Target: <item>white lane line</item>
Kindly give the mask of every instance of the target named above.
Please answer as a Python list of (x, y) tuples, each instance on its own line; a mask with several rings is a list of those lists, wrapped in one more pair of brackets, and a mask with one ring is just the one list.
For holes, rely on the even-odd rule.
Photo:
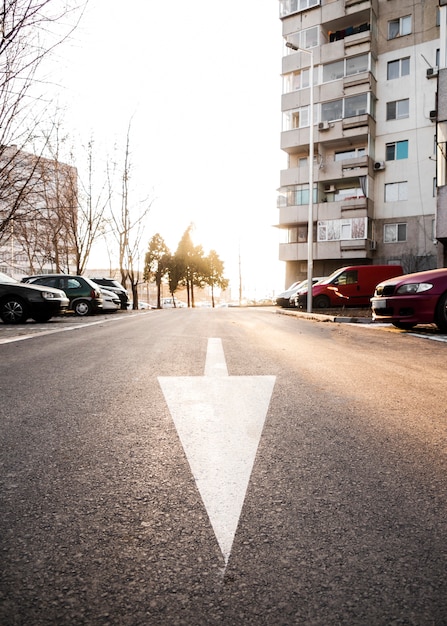
[(63, 326), (56, 328), (52, 328), (48, 330), (44, 330), (24, 335), (18, 335), (8, 338), (0, 339), (0, 345), (31, 339), (37, 337), (75, 330), (87, 327), (110, 322), (122, 321), (135, 316), (132, 314), (130, 315), (117, 318), (103, 318), (100, 320), (76, 324), (72, 326)]
[(204, 376), (194, 377), (159, 377), (158, 379), (212, 526), (226, 565), (228, 561), (244, 500), (275, 382), (276, 376), (242, 376), (232, 377), (228, 375), (221, 339), (209, 339)]

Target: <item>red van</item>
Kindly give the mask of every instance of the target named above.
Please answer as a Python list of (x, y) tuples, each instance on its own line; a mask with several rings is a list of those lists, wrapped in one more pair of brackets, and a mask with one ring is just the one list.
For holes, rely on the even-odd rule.
[[(330, 307), (346, 306), (353, 307), (369, 306), (377, 284), (387, 279), (402, 275), (404, 269), (399, 265), (358, 265), (340, 268), (334, 272), (327, 278), (315, 285), (312, 290), (313, 302), (313, 307), (322, 309)], [(298, 306), (303, 308), (307, 306), (307, 291), (299, 296)]]

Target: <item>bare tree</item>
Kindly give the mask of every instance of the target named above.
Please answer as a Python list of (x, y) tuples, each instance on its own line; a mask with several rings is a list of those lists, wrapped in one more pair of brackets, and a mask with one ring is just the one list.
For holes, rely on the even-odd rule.
[(146, 199), (133, 204), (130, 183), (132, 168), (130, 145), (131, 123), (129, 123), (126, 138), (123, 168), (121, 178), (121, 193), (119, 209), (115, 208), (111, 193), (111, 218), (112, 232), (118, 244), (119, 256), (119, 266), (121, 277), (121, 282), (125, 287), (129, 282), (133, 296), (133, 308), (138, 309), (138, 284), (140, 280), (140, 272), (139, 268), (142, 254), (141, 245), (145, 227), (145, 221), (152, 205), (152, 200)]
[[(37, 161), (34, 169), (20, 167), (24, 148), (31, 143), (39, 124), (46, 119), (47, 114), (43, 105), (38, 113), (36, 105), (39, 99), (31, 92), (36, 83), (37, 74), (43, 60), (74, 31), (82, 14), (81, 7), (87, 3), (77, 0), (62, 2), (58, 0), (9, 0), (3, 2), (0, 8), (0, 243), (10, 237), (13, 231), (13, 222), (20, 213), (24, 218), (35, 210), (26, 200), (28, 186), (36, 183)], [(67, 28), (67, 17), (73, 13), (72, 25)]]
[(86, 181), (80, 178), (81, 191), (79, 193), (79, 197), (77, 217), (70, 226), (73, 234), (76, 263), (76, 270), (79, 275), (83, 273), (90, 256), (92, 248), (99, 235), (103, 234), (106, 222), (105, 217), (106, 210), (110, 204), (110, 187), (108, 183), (109, 179), (109, 162), (106, 166), (106, 173), (97, 185), (95, 175), (96, 169), (95, 164), (94, 142), (92, 138), (88, 143), (87, 150), (87, 164)]

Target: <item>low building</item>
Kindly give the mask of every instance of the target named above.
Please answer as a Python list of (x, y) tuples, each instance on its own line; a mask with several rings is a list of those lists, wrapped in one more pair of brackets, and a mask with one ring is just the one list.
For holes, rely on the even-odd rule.
[(50, 272), (69, 272), (75, 268), (74, 246), (77, 223), (78, 192), (77, 187), (77, 171), (75, 167), (20, 150), (16, 146), (0, 147), (0, 271), (16, 276), (28, 274)]

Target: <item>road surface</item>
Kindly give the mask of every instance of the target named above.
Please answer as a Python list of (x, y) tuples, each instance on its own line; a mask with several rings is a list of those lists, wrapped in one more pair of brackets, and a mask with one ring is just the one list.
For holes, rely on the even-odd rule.
[(175, 309), (51, 323), (22, 329), (17, 342), (6, 327), (0, 327), (1, 511), (0, 623), (4, 625), (282, 625), (439, 625), (447, 623), (447, 404), (446, 345), (387, 328), (324, 323), (275, 314), (272, 309)]

